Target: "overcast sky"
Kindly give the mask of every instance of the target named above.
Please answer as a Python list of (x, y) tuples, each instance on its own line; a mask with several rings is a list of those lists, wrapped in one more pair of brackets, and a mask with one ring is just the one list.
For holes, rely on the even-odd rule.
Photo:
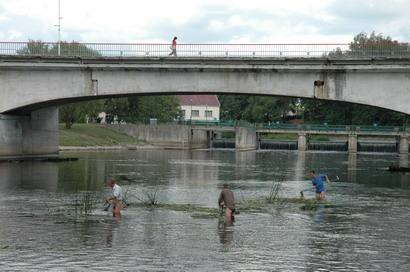
[[(375, 31), (401, 41), (410, 41), (410, 0), (402, 0), (296, 0), (277, 1), (271, 0), (124, 0), (61, 0), (62, 32), (62, 39), (67, 41), (96, 42), (168, 42), (176, 34), (180, 43), (293, 43), (348, 43), (356, 33)], [(25, 41), (29, 39), (48, 41), (57, 41), (57, 34), (58, 0), (0, 0), (0, 41)]]

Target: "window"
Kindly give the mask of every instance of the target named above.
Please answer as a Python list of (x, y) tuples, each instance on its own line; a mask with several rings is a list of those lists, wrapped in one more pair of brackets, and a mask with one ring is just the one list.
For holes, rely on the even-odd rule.
[(205, 117), (208, 118), (212, 118), (212, 110), (206, 110), (205, 113)]
[(199, 110), (192, 110), (191, 113), (191, 117), (199, 117)]

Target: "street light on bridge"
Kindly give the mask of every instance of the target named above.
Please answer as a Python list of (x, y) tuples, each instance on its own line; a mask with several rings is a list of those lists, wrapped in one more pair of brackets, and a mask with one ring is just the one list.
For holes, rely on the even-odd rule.
[(58, 56), (62, 55), (61, 54), (61, 21), (62, 17), (61, 16), (61, 0), (58, 0), (58, 24), (53, 26), (58, 27)]

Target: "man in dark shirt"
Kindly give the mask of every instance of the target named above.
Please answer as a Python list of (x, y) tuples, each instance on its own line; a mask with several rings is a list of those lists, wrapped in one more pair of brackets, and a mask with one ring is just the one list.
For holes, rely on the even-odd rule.
[(231, 222), (232, 218), (232, 215), (235, 208), (235, 204), (233, 192), (231, 190), (230, 192), (229, 186), (228, 184), (224, 184), (223, 187), (223, 189), (220, 194), (218, 201), (219, 206), (225, 208), (225, 221), (227, 222)]

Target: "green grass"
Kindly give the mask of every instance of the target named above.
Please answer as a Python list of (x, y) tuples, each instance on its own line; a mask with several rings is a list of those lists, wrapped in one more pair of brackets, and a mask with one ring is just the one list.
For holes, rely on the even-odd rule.
[(138, 140), (127, 135), (116, 132), (106, 128), (100, 126), (96, 124), (74, 124), (71, 129), (66, 129), (64, 124), (59, 124), (59, 146), (112, 146), (130, 144), (138, 144)]

